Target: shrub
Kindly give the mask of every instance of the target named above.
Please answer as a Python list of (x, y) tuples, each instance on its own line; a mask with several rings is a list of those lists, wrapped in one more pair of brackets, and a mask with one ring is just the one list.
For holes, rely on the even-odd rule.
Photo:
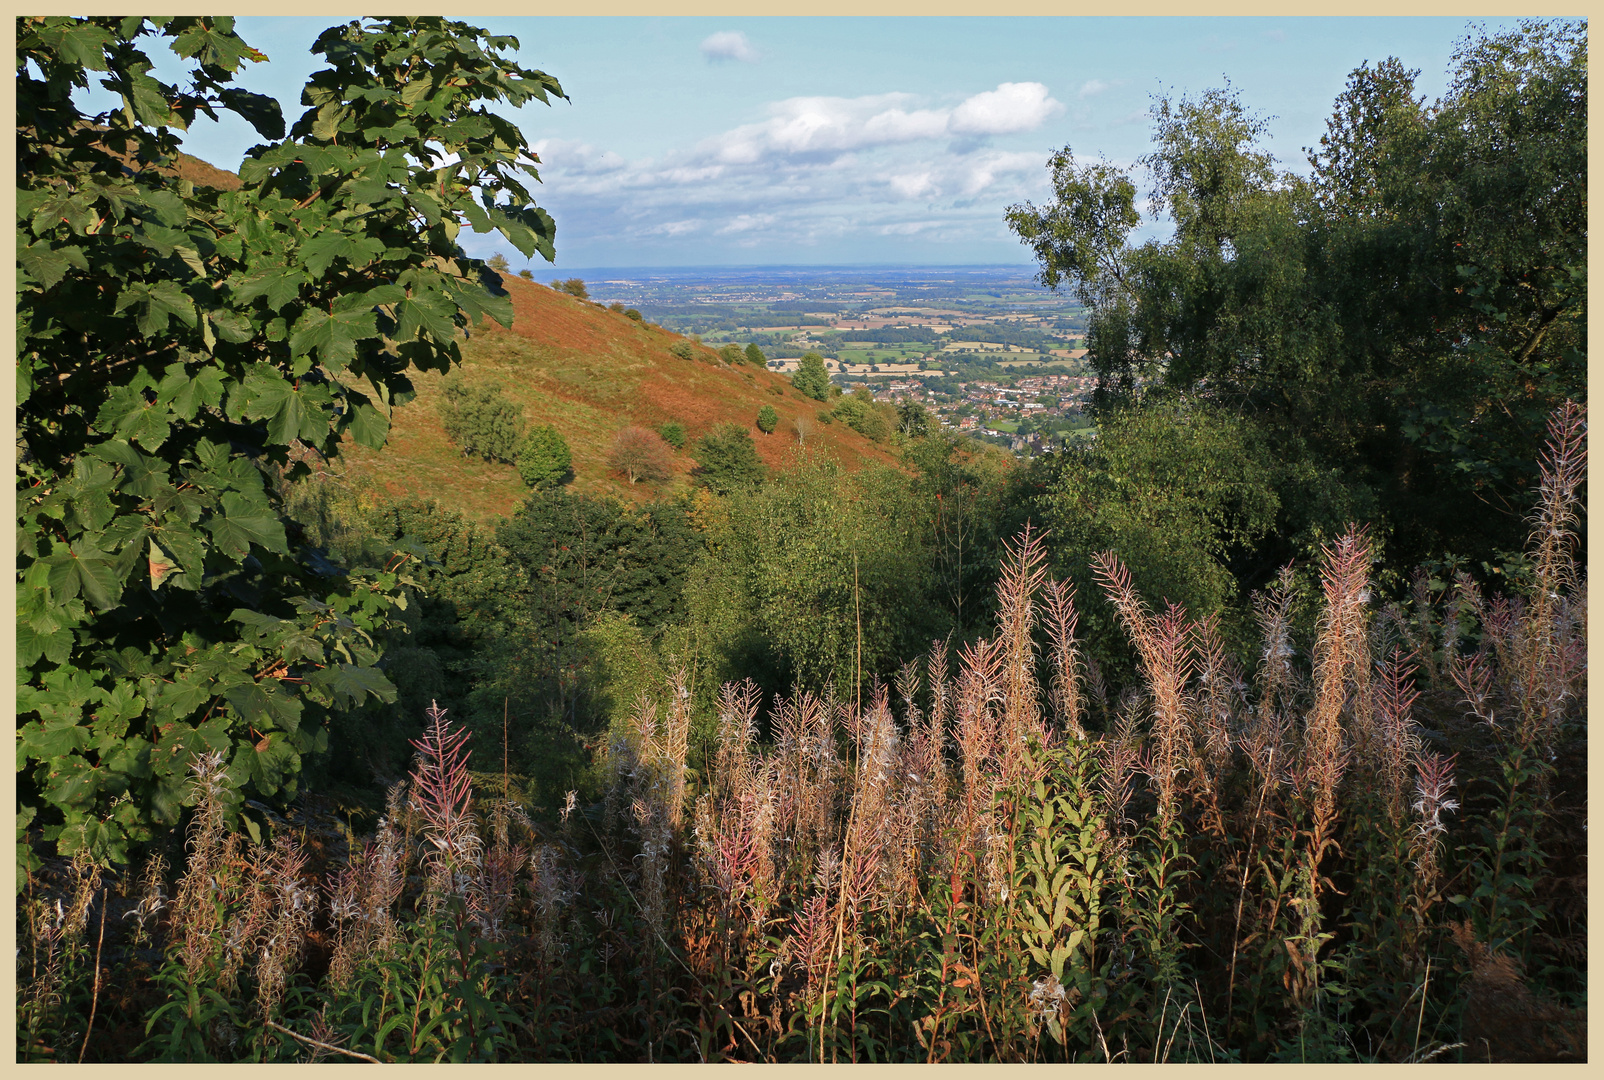
[(541, 489), (558, 486), (571, 476), (572, 452), (562, 435), (552, 425), (541, 425), (532, 429), (519, 447), (516, 458), (518, 472), (525, 484), (532, 488)]
[(658, 435), (676, 450), (684, 449), (687, 439), (687, 432), (684, 424), (678, 421), (667, 421), (657, 428)]
[(732, 343), (722, 346), (719, 350), (719, 355), (724, 362), (733, 366), (741, 364), (745, 359), (745, 354), (739, 346)]
[(639, 310), (632, 308), (627, 308), (624, 312), (625, 317), (637, 322), (642, 321), (643, 316)]
[(757, 427), (765, 434), (772, 434), (778, 425), (778, 415), (775, 409), (770, 405), (765, 404), (758, 412), (756, 420)]
[(818, 400), (825, 400), (829, 393), (831, 385), (828, 373), (821, 355), (815, 352), (807, 352), (801, 358), (799, 368), (792, 378), (792, 384), (805, 396)]
[(756, 343), (750, 343), (745, 350), (745, 357), (747, 362), (759, 367), (766, 367), (766, 358), (762, 351)]
[(608, 310), (609, 310), (615, 313), (623, 314), (626, 310), (625, 305), (620, 302), (614, 302), (608, 305)]
[(694, 351), (692, 345), (686, 341), (682, 340), (673, 343), (669, 348), (669, 352), (674, 356), (680, 359), (688, 361), (693, 359), (694, 355)]
[(487, 461), (512, 462), (523, 435), (524, 422), (517, 406), (502, 395), (499, 384), (487, 383), (470, 386), (457, 374), (443, 382), (443, 395), (438, 408), (447, 437), (460, 448), (465, 456), (476, 454)]
[(555, 290), (575, 297), (582, 300), (589, 299), (588, 289), (582, 279), (576, 277), (568, 279), (561, 279), (553, 281), (552, 286)]
[(532, 270), (526, 268), (518, 271), (518, 276), (524, 280), (533, 281), (534, 277)]
[(695, 483), (718, 494), (726, 494), (736, 489), (761, 482), (764, 476), (764, 468), (756, 453), (755, 444), (746, 428), (736, 424), (724, 423), (717, 426), (697, 443), (697, 457), (698, 467), (695, 471)]
[(616, 436), (608, 457), (609, 468), (626, 475), (631, 484), (643, 481), (654, 486), (667, 482), (673, 475), (671, 455), (664, 441), (657, 433), (643, 427), (632, 426), (622, 429)]

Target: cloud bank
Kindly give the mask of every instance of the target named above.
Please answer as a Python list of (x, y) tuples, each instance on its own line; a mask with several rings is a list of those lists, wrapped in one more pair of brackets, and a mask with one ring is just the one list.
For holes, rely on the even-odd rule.
[(731, 128), (654, 158), (634, 160), (586, 142), (551, 139), (533, 145), (542, 160), (543, 204), (588, 244), (669, 243), (694, 237), (715, 238), (720, 247), (753, 250), (850, 243), (869, 237), (915, 238), (922, 243), (970, 242), (977, 236), (1006, 240), (1001, 211), (1009, 203), (1044, 195), (1048, 146), (1024, 151), (993, 145), (992, 141), (1035, 131), (1066, 109), (1041, 82), (1005, 82), (952, 104), (934, 103), (903, 92), (847, 97), (797, 96), (768, 104), (765, 119)]

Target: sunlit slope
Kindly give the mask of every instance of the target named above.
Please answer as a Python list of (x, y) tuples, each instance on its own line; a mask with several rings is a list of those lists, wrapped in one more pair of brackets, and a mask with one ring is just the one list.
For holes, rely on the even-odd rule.
[[(712, 350), (693, 345), (693, 360), (684, 360), (669, 351), (679, 336), (535, 283), (509, 277), (506, 283), (516, 314), (510, 331), (492, 323), (475, 331), (464, 345), (463, 377), (470, 383), (495, 382), (520, 407), (528, 424), (552, 424), (565, 436), (573, 453), (574, 491), (642, 500), (659, 492), (609, 472), (606, 461), (615, 436), (628, 425), (652, 428), (671, 420), (683, 422), (689, 435), (685, 449), (674, 455), (675, 479), (660, 491), (666, 495), (689, 486), (696, 440), (720, 422), (738, 423), (750, 431), (762, 460), (771, 467), (784, 467), (800, 448), (795, 420), (802, 419), (808, 449), (826, 448), (853, 470), (868, 462), (893, 463), (894, 454), (840, 423), (825, 425), (816, 419), (822, 403), (802, 397), (786, 378), (748, 364), (726, 366)], [(465, 458), (445, 436), (437, 408), (443, 376), (414, 373), (418, 399), (396, 411), (389, 444), (379, 452), (346, 443), (341, 466), (357, 487), (398, 497), (431, 497), (479, 518), (510, 513), (528, 493), (513, 466)], [(773, 435), (762, 434), (755, 422), (764, 404), (773, 405), (780, 421)]]

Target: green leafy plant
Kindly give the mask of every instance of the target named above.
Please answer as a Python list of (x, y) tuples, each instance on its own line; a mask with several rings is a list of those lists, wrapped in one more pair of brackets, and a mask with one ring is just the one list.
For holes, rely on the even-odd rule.
[(778, 414), (772, 406), (765, 404), (758, 412), (756, 420), (756, 427), (765, 434), (773, 434), (778, 424)]
[[(516, 42), (439, 18), (377, 20), (331, 27), (313, 47), (329, 64), (310, 78), (306, 111), (286, 137), (276, 102), (229, 85), (244, 63), (266, 60), (234, 33), (232, 18), (47, 17), (18, 22), (18, 682), (19, 840), (31, 828), (63, 853), (85, 850), (112, 861), (180, 816), (188, 762), (200, 751), (227, 753), (229, 804), (293, 791), (302, 756), (323, 749), (326, 711), (393, 694), (373, 641), (404, 601), (405, 559), (329, 576), (286, 527), (269, 473), (302, 473), (306, 455), (335, 455), (343, 438), (382, 447), (392, 409), (411, 398), (410, 367), (446, 369), (459, 360), (458, 331), (488, 315), (510, 324), (511, 304), (454, 242), (462, 225), (500, 233), (527, 256), (551, 253), (552, 224), (517, 175), (531, 159), (523, 135), (486, 105), (549, 99), (559, 84), (506, 58)], [(202, 112), (240, 115), (266, 140), (245, 158), (237, 192), (197, 186), (171, 175), (177, 135)], [(68, 96), (99, 71), (121, 102), (107, 113), (83, 115)], [(182, 87), (153, 78), (146, 44), (165, 44), (182, 64)], [(19, 874), (35, 863), (27, 844), (19, 846)]]
[(796, 389), (807, 397), (822, 401), (828, 397), (831, 385), (828, 373), (821, 354), (809, 351), (802, 355), (798, 369), (793, 375), (791, 380)]
[(683, 449), (687, 441), (687, 432), (684, 424), (676, 420), (671, 420), (662, 424), (657, 428), (657, 432), (662, 439), (676, 450)]
[(571, 475), (572, 455), (569, 446), (561, 434), (552, 425), (538, 425), (531, 429), (517, 449), (516, 462), (520, 477), (528, 487), (539, 489), (561, 485)]
[(693, 474), (697, 485), (707, 488), (717, 494), (724, 494), (737, 489), (761, 483), (766, 471), (757, 455), (754, 441), (745, 427), (731, 423), (721, 423), (699, 440), (696, 446), (697, 468)]
[(503, 395), (500, 385), (495, 383), (468, 385), (457, 373), (444, 381), (438, 409), (447, 437), (460, 448), (464, 456), (477, 455), (487, 461), (512, 462), (516, 459), (523, 440), (525, 423), (518, 407)]

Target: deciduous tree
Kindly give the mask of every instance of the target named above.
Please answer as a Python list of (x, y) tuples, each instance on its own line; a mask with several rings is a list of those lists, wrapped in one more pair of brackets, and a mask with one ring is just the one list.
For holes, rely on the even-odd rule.
[[(510, 325), (512, 308), (485, 268), (455, 243), (463, 225), (499, 233), (526, 255), (552, 255), (553, 226), (520, 178), (534, 158), (518, 128), (487, 107), (561, 95), (556, 81), (509, 58), (518, 42), (432, 16), (355, 22), (325, 30), (312, 48), (328, 65), (312, 75), (288, 139), (277, 102), (230, 85), (243, 64), (267, 59), (235, 34), (232, 18), (33, 17), (17, 22), (18, 838), (37, 830), (61, 852), (121, 861), (130, 845), (179, 820), (195, 753), (224, 752), (230, 805), (293, 792), (302, 755), (323, 749), (328, 711), (394, 695), (373, 642), (404, 598), (405, 560), (341, 570), (308, 548), (281, 512), (273, 478), (337, 453), (343, 439), (382, 447), (392, 409), (413, 397), (409, 368), (448, 369), (459, 360), (458, 332), (488, 315)], [(221, 111), (246, 119), (266, 141), (247, 153), (235, 191), (197, 186), (173, 174), (180, 130)], [(86, 116), (74, 102), (93, 72), (121, 100), (108, 112)], [(167, 46), (185, 69), (180, 86), (153, 77), (149, 46)]]

